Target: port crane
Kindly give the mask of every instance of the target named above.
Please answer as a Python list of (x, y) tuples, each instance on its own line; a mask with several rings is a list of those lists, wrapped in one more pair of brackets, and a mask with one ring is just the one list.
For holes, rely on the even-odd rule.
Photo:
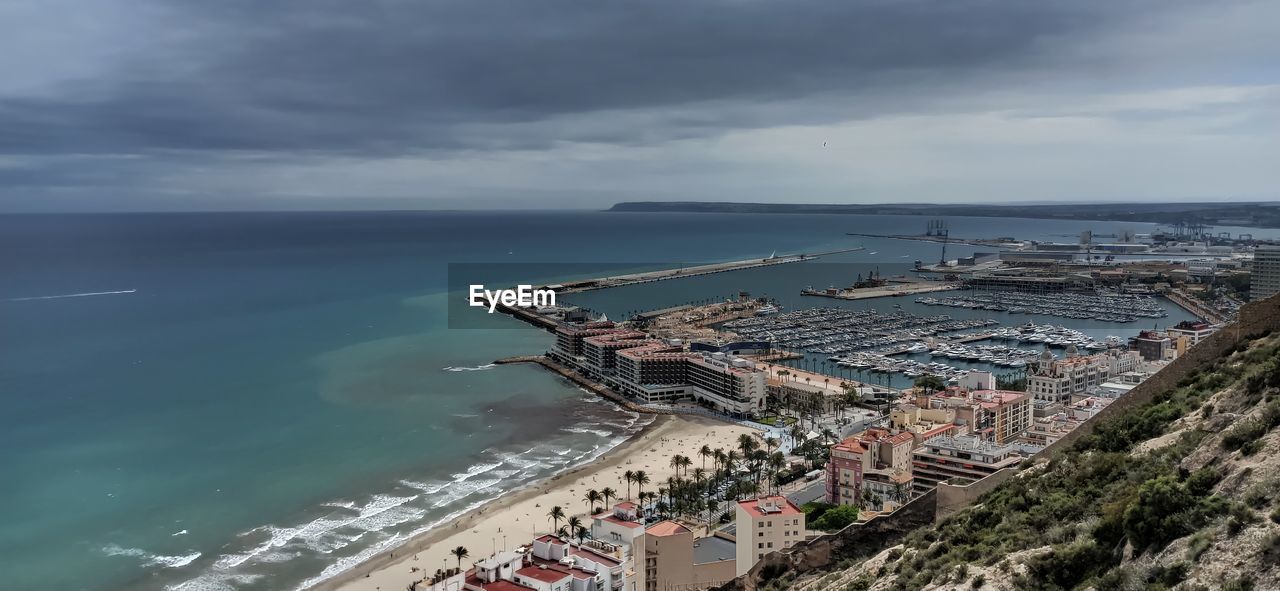
[(941, 256), (939, 264), (946, 265), (946, 252), (947, 242), (949, 238), (949, 232), (946, 219), (935, 219), (929, 221), (927, 227), (926, 236), (931, 236), (940, 238), (941, 246)]

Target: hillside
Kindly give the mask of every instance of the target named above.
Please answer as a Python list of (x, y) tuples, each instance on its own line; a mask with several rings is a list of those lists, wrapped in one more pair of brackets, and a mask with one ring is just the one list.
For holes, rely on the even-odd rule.
[[(1228, 353), (1198, 366), (1173, 387), (1164, 389), (1150, 401), (1098, 424), (1094, 430), (1048, 459), (1039, 459), (968, 507), (931, 526), (917, 527), (893, 546), (870, 555), (832, 556), (825, 569), (775, 568), (738, 587), (814, 591), (937, 589), (1045, 590), (1086, 589), (1110, 590), (1133, 589), (1280, 589), (1280, 428), (1280, 338), (1275, 335), (1241, 342)], [(791, 565), (805, 564), (793, 556)]]

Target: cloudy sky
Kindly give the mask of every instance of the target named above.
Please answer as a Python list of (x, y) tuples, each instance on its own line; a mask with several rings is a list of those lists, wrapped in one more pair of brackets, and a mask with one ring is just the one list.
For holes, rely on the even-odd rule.
[(0, 3), (0, 211), (414, 208), (603, 207), (622, 200), (710, 200), (861, 203), (907, 201), (953, 202), (1280, 199), (1280, 1), (1090, 0), (827, 0), (6, 0)]

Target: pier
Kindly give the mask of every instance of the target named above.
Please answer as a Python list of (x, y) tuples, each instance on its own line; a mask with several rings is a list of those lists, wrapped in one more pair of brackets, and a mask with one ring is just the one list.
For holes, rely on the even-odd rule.
[(863, 246), (852, 248), (809, 254), (803, 253), (791, 255), (773, 256), (761, 259), (751, 259), (720, 263), (714, 263), (631, 274), (575, 281), (562, 283), (557, 291), (561, 293), (574, 293), (664, 280), (698, 276), (731, 271), (813, 260), (823, 256), (864, 250)]
[(817, 290), (809, 289), (801, 290), (801, 295), (807, 296), (824, 297), (842, 300), (859, 300), (886, 297), (899, 297), (925, 293), (963, 289), (963, 285), (958, 283), (920, 282), (911, 282), (863, 288), (847, 288), (836, 290)]
[(927, 235), (887, 235), (847, 232), (846, 235), (851, 236), (918, 241), (993, 247), (1009, 247), (1018, 243), (1000, 239), (973, 239), (951, 238), (947, 236)]

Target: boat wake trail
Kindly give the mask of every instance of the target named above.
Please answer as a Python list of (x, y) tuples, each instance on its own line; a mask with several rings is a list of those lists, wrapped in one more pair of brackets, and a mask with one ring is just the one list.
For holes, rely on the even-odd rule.
[(124, 290), (97, 292), (90, 292), (42, 296), (38, 296), (10, 298), (6, 301), (27, 301), (57, 299), (96, 296), (108, 295), (129, 294), (136, 293), (137, 289)]

